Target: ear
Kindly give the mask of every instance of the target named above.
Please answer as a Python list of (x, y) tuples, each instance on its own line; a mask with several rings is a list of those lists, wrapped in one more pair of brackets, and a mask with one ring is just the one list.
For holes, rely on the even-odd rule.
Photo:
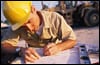
[(36, 12), (36, 8), (33, 6), (31, 6), (31, 12), (34, 13)]

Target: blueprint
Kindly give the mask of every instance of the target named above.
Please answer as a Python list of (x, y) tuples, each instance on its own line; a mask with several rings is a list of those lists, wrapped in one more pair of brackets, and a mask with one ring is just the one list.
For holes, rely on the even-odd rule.
[(78, 48), (74, 48), (70, 49), (60, 52), (55, 55), (49, 56), (43, 56), (43, 48), (36, 48), (36, 50), (41, 56), (41, 58), (37, 60), (33, 63), (29, 63), (31, 62), (24, 63), (22, 58), (19, 57), (14, 60), (11, 64), (79, 64), (80, 62), (79, 53), (78, 52)]

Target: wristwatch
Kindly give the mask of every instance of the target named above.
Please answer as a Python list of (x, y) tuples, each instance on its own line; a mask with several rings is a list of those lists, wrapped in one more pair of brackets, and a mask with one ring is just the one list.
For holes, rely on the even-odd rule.
[(19, 47), (17, 48), (16, 49), (16, 55), (18, 56), (22, 56), (20, 55), (21, 49), (20, 47)]

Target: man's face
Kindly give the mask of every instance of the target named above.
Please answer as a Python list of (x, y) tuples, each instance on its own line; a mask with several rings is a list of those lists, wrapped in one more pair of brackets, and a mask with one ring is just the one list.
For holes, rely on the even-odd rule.
[(26, 28), (32, 32), (36, 32), (38, 30), (40, 22), (37, 14), (35, 13), (31, 13), (29, 18), (27, 22), (27, 23), (24, 24), (24, 27), (28, 27)]

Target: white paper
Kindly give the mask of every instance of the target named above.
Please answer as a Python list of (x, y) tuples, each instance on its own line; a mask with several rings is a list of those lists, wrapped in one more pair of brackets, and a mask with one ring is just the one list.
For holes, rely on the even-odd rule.
[[(43, 49), (41, 48), (36, 48), (36, 50), (42, 57), (38, 60), (37, 60), (33, 63), (32, 63), (29, 62), (25, 64), (78, 64), (80, 63), (79, 60), (79, 56), (78, 49), (76, 48), (69, 49), (58, 53), (58, 54), (50, 56), (43, 56)], [(11, 63), (14, 64), (24, 64), (26, 63), (23, 63), (23, 59), (21, 58), (17, 58)]]

